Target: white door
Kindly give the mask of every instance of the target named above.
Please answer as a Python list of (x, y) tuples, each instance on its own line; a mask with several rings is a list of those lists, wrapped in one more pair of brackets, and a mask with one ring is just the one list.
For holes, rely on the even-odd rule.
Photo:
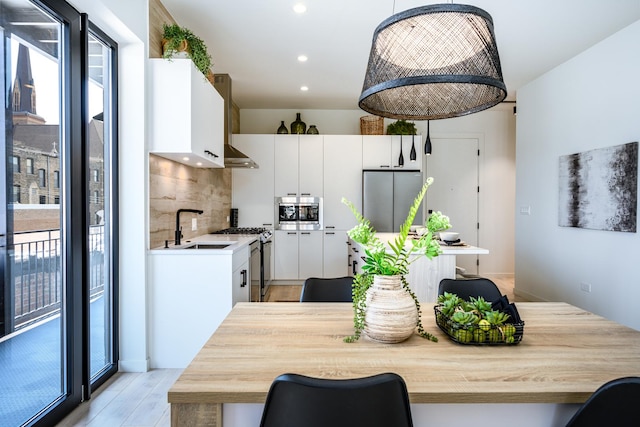
[[(442, 139), (432, 138), (432, 154), (426, 158), (426, 170), (425, 177), (434, 177), (434, 182), (427, 192), (425, 199), (425, 204), (427, 215), (431, 210), (440, 211), (449, 217), (452, 225), (451, 231), (460, 232), (460, 239), (470, 245), (478, 246), (478, 182), (479, 140), (475, 138), (450, 138)], [(478, 274), (477, 255), (463, 255), (456, 257), (456, 264), (468, 273)]]

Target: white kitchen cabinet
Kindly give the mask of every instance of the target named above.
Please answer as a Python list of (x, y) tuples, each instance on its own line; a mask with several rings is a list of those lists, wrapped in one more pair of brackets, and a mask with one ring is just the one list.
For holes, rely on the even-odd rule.
[(248, 262), (246, 261), (238, 267), (233, 271), (232, 278), (232, 306), (239, 302), (250, 302), (250, 295), (249, 297), (250, 288), (248, 285), (251, 279), (249, 275)]
[(163, 59), (150, 59), (151, 88), (150, 115), (150, 152), (163, 157), (194, 167), (224, 168), (224, 100), (213, 86), (194, 65), (190, 59), (175, 58), (170, 61)]
[(299, 135), (299, 157), (298, 186), (299, 196), (323, 197), (323, 167), (324, 163), (323, 154), (323, 136), (317, 135)]
[[(412, 135), (406, 135), (401, 137), (397, 135), (364, 135), (363, 140), (362, 159), (363, 165), (363, 169), (383, 169), (396, 170), (401, 169), (422, 170), (422, 165), (421, 136), (417, 135), (414, 137), (417, 159), (414, 163), (410, 161), (410, 154), (412, 142)], [(399, 166), (400, 145), (402, 141), (402, 151), (404, 159), (404, 166)]]
[(275, 180), (275, 197), (290, 196), (298, 196), (298, 174), (299, 162), (298, 135), (275, 135), (275, 146), (274, 150), (275, 156), (274, 162)]
[(298, 243), (298, 278), (302, 280), (312, 277), (323, 277), (323, 231), (300, 231)]
[(274, 227), (274, 196), (274, 135), (264, 135), (234, 134), (232, 138), (233, 145), (252, 159), (260, 166), (256, 169), (240, 168), (232, 168), (232, 206), (238, 209), (238, 226), (243, 227), (256, 227), (261, 226), (270, 228)]
[(274, 234), (274, 242), (275, 280), (303, 280), (309, 277), (322, 277), (323, 273), (323, 253), (322, 249), (323, 233), (320, 231), (290, 231), (276, 230)]
[(323, 273), (322, 277), (330, 278), (337, 277), (342, 277), (350, 274), (348, 255), (347, 236), (345, 231), (331, 231), (325, 230), (323, 233)]
[(243, 246), (231, 254), (202, 250), (152, 250), (149, 255), (149, 348), (151, 368), (185, 368), (217, 328), (238, 301), (249, 301), (248, 286), (242, 287), (242, 270), (248, 270), (249, 256), (249, 246)]
[(290, 231), (276, 230), (274, 233), (274, 241), (273, 245), (274, 255), (274, 280), (298, 280), (298, 231)]
[(337, 135), (325, 135), (324, 140), (324, 160), (323, 185), (324, 189), (323, 210), (324, 230), (347, 230), (355, 226), (357, 222), (348, 207), (341, 202), (343, 197), (349, 200), (361, 211), (362, 207), (362, 136), (356, 135), (341, 136)]
[(323, 137), (319, 135), (275, 135), (275, 168), (275, 196), (305, 196), (322, 197), (323, 149)]

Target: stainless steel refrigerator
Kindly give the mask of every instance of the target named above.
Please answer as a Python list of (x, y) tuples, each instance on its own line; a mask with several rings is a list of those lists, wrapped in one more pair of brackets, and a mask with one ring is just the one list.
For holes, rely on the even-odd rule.
[[(406, 219), (410, 207), (423, 184), (422, 172), (414, 171), (363, 171), (363, 214), (371, 223), (374, 229), (379, 232), (398, 232), (401, 225)], [(422, 203), (414, 221), (415, 226), (423, 224)]]

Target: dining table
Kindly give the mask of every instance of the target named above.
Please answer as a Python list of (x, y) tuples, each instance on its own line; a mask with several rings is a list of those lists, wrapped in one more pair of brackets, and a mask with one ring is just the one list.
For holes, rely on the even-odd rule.
[(421, 318), (424, 329), (438, 337), (438, 342), (432, 342), (415, 334), (403, 343), (384, 344), (370, 340), (364, 335), (355, 343), (346, 343), (343, 339), (353, 333), (353, 308), (351, 303), (307, 303), (276, 302), (272, 303), (238, 303), (232, 310), (168, 391), (172, 426), (210, 426), (215, 427), (258, 426), (266, 396), (274, 379), (285, 372), (330, 379), (349, 379), (389, 372), (398, 373), (406, 382), (415, 427), (472, 424), (476, 427), (491, 426), (562, 426), (596, 389), (612, 379), (628, 376), (640, 376), (640, 332), (575, 306), (562, 302), (517, 302), (516, 306), (524, 325), (522, 340), (517, 344), (464, 344), (453, 342), (435, 323), (434, 304), (421, 303)]

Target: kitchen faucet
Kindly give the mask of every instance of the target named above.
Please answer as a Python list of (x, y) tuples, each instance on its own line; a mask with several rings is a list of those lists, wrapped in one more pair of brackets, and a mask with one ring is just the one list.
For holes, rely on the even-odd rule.
[(182, 229), (180, 225), (180, 213), (183, 212), (189, 212), (198, 214), (202, 214), (204, 210), (188, 209), (178, 209), (176, 215), (176, 221), (175, 240), (175, 244), (176, 246), (181, 244), (182, 233), (181, 231)]

